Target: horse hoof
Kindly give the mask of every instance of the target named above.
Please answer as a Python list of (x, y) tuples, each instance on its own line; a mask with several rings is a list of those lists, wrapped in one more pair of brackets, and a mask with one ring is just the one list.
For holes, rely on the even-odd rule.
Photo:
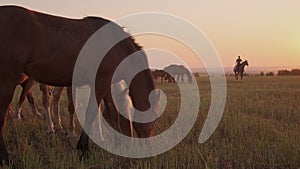
[(63, 131), (63, 130), (62, 126), (56, 126), (54, 130), (56, 131), (54, 132), (59, 132)]
[(47, 134), (51, 134), (55, 133), (55, 131), (52, 127), (51, 129), (47, 129)]
[(83, 143), (79, 140), (77, 144), (77, 148), (76, 146), (77, 150), (79, 150), (84, 154), (89, 152), (89, 147), (87, 143)]
[(16, 119), (23, 120), (24, 118), (25, 117), (21, 114), (16, 114), (15, 117)]
[(89, 156), (90, 152), (88, 148), (86, 151), (82, 151), (81, 155), (79, 155), (80, 162), (81, 161), (85, 159), (89, 159)]
[(41, 118), (39, 119), (44, 119), (44, 116), (42, 114), (38, 113), (36, 113), (37, 117)]

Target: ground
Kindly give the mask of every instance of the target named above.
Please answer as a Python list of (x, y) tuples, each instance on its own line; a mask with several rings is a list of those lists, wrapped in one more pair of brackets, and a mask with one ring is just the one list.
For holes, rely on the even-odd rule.
[[(131, 159), (111, 154), (92, 143), (91, 148), (92, 152), (88, 159), (79, 160), (75, 145), (79, 137), (67, 138), (64, 132), (47, 135), (45, 121), (30, 115), (30, 110), (27, 101), (24, 107), (25, 120), (21, 121), (15, 119), (7, 121), (4, 130), (5, 138), (12, 161), (17, 168), (72, 168), (76, 169), (97, 168), (130, 168), (135, 169), (174, 168), (298, 168), (300, 164), (300, 77), (286, 76), (288, 77), (247, 77), (243, 80), (236, 80), (232, 77), (227, 77), (227, 84), (228, 90), (225, 110), (221, 121), (215, 132), (209, 140), (202, 144), (198, 144), (198, 138), (210, 106), (210, 85), (208, 77), (197, 77), (201, 98), (201, 105), (196, 123), (186, 138), (170, 151), (154, 157), (141, 159)], [(173, 84), (156, 84), (168, 95), (168, 104), (164, 113), (158, 120), (155, 126), (156, 135), (168, 128), (176, 119), (180, 104), (180, 96), (177, 86)], [(66, 106), (67, 98), (64, 93), (61, 106), (63, 128), (67, 126), (68, 115)], [(33, 92), (38, 103), (40, 112), (44, 112), (42, 105), (40, 93), (36, 85)], [(20, 89), (18, 86), (13, 101), (14, 105), (20, 93)], [(77, 121), (76, 131), (79, 135), (81, 129)]]

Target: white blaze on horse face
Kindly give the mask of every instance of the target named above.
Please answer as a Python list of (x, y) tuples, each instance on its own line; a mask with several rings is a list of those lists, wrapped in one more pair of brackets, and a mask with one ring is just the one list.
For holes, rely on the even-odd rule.
[(130, 121), (130, 124), (131, 136), (133, 136), (133, 128), (132, 119), (134, 115), (134, 110), (132, 101), (129, 95), (129, 90), (125, 81), (123, 80), (120, 81), (120, 82), (113, 84), (112, 84), (111, 88), (112, 96), (114, 103), (117, 109), (120, 113), (121, 114)]
[[(119, 97), (123, 100), (123, 102), (119, 108), (119, 112), (124, 116), (124, 114), (127, 115), (128, 121), (129, 119), (130, 129), (130, 136), (133, 137), (133, 124), (132, 120), (134, 115), (134, 110), (132, 101), (129, 95), (129, 90), (130, 89), (126, 88), (125, 89)], [(113, 97), (115, 97), (114, 95)]]
[[(133, 104), (129, 95), (129, 90), (128, 90), (126, 82), (124, 80), (120, 81), (120, 82), (112, 84), (111, 87), (112, 96), (115, 106), (120, 113), (131, 122), (130, 123), (131, 136), (133, 136), (133, 129), (132, 118), (134, 114)], [(98, 113), (97, 116), (94, 122), (92, 131), (91, 135), (96, 138), (100, 140), (100, 141), (104, 141), (103, 133), (102, 128), (102, 119), (100, 115)], [(101, 112), (100, 107), (99, 105), (99, 112)]]

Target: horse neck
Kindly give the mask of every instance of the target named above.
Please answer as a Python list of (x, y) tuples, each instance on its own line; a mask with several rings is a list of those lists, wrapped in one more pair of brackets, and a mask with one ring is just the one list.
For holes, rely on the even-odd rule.
[(240, 66), (240, 68), (244, 69), (244, 68), (246, 64), (244, 61)]

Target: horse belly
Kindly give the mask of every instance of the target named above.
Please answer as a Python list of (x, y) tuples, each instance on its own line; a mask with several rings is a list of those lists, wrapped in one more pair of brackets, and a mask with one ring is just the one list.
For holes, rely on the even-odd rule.
[(72, 84), (72, 78), (74, 65), (73, 67), (71, 63), (65, 62), (61, 62), (58, 60), (55, 61), (47, 60), (47, 57), (42, 57), (41, 62), (36, 61), (36, 62), (28, 64), (25, 69), (25, 74), (39, 82), (42, 83), (54, 86), (71, 86)]

